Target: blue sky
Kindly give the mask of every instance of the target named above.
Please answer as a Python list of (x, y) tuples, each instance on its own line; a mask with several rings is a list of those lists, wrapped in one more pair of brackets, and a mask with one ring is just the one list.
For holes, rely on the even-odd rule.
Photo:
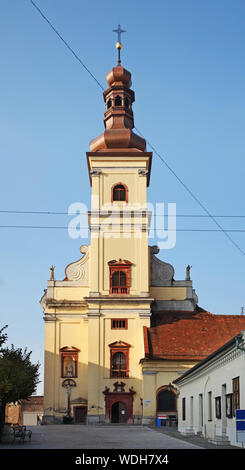
[[(105, 74), (116, 64), (115, 35), (112, 31), (119, 24), (128, 31), (123, 36), (122, 64), (132, 73), (132, 87), (135, 92), (134, 114), (136, 126), (213, 215), (244, 215), (244, 139), (245, 79), (244, 54), (245, 32), (245, 2), (237, 0), (178, 0), (132, 1), (35, 0), (37, 4), (100, 82), (106, 88)], [(1, 51), (0, 100), (1, 210), (66, 212), (71, 203), (80, 201), (90, 206), (90, 190), (86, 161), (89, 142), (103, 131), (104, 104), (101, 90), (32, 6), (29, 0), (2, 0), (0, 20)], [(33, 350), (32, 359), (43, 363), (44, 331), (43, 313), (39, 302), (49, 276), (49, 265), (54, 264), (56, 279), (63, 279), (65, 266), (80, 257), (79, 247), (89, 240), (70, 240), (66, 230), (40, 229), (13, 229), (1, 228), (0, 267), (1, 325), (8, 324), (9, 343)], [(244, 288), (244, 255), (220, 232), (178, 232), (176, 246), (171, 250), (162, 250), (159, 257), (175, 266), (175, 279), (184, 279), (186, 264), (192, 264), (191, 274), (200, 305), (213, 313), (238, 314), (245, 303)], [(150, 202), (175, 202), (178, 214), (205, 215), (200, 208), (155, 154), (148, 197)], [(70, 219), (64, 215), (30, 215), (0, 213), (0, 225), (66, 226)], [(218, 229), (208, 218), (177, 218), (177, 228)], [(245, 218), (217, 219), (224, 229), (245, 229)], [(245, 252), (245, 233), (231, 233), (232, 238)], [(42, 394), (42, 383), (37, 390)]]

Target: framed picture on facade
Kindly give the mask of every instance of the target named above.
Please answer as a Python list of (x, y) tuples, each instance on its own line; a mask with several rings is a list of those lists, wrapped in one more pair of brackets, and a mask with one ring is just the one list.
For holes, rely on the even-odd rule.
[(226, 417), (231, 418), (232, 418), (232, 394), (227, 394), (226, 397)]
[(78, 361), (78, 354), (80, 350), (74, 347), (70, 348), (66, 347), (64, 347), (60, 349), (61, 361), (61, 377), (66, 378), (77, 377)]
[(215, 400), (215, 404), (216, 418), (221, 419), (221, 397), (219, 396), (220, 397), (216, 397)]

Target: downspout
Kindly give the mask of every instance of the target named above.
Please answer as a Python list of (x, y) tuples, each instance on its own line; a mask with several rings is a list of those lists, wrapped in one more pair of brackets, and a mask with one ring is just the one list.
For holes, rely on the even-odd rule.
[(204, 386), (203, 407), (203, 422), (204, 434), (204, 438), (206, 438), (206, 429), (205, 414), (206, 409), (205, 411), (206, 406), (205, 408), (206, 392), (206, 388), (207, 384), (210, 379), (210, 377), (209, 375), (206, 381)]

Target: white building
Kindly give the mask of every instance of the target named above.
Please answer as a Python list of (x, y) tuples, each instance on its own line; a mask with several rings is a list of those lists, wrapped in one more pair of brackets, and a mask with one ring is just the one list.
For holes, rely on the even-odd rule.
[(195, 434), (199, 433), (216, 444), (223, 444), (227, 442), (235, 446), (242, 447), (241, 443), (237, 441), (236, 424), (236, 409), (245, 409), (245, 331), (242, 332), (214, 352), (185, 373), (173, 382), (179, 388), (178, 405), (178, 430), (183, 434)]

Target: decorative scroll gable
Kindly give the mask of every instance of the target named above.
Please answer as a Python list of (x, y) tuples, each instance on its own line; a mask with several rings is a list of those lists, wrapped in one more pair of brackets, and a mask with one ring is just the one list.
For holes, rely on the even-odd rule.
[(75, 262), (71, 263), (67, 266), (65, 270), (66, 278), (67, 281), (73, 281), (80, 285), (81, 286), (88, 286), (89, 284), (89, 246), (84, 245), (80, 247), (80, 252), (85, 255), (82, 258)]
[(174, 279), (174, 269), (172, 265), (164, 262), (158, 259), (155, 255), (159, 252), (159, 248), (156, 246), (151, 246), (150, 249), (151, 258), (150, 261), (150, 285), (153, 286), (158, 287), (171, 285)]

